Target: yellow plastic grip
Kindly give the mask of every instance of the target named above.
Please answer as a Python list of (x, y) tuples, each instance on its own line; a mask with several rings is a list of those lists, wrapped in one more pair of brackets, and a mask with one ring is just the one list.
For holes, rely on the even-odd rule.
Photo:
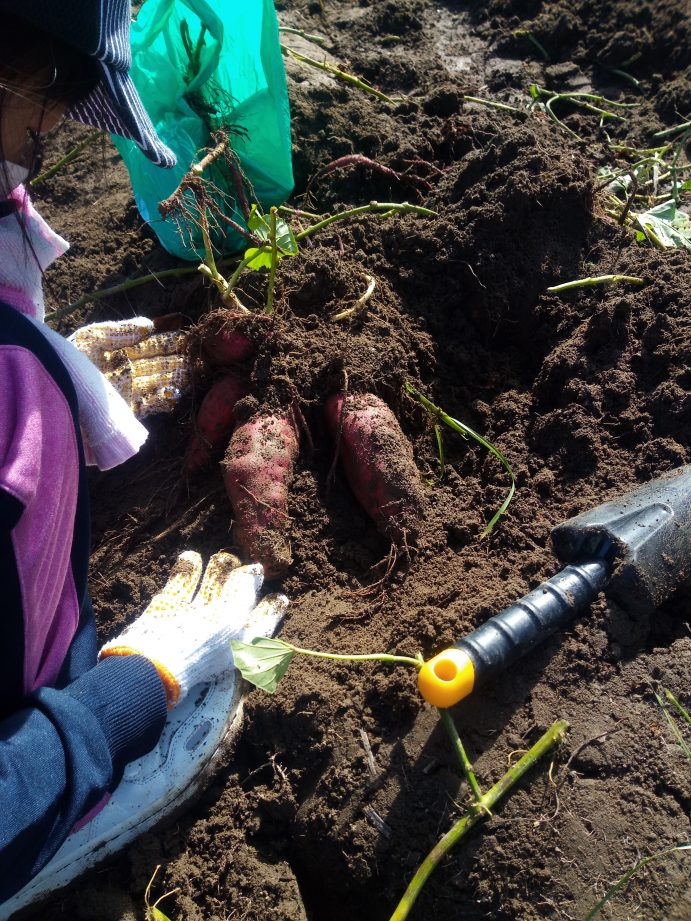
[(465, 651), (454, 648), (448, 648), (424, 663), (418, 674), (418, 687), (424, 699), (431, 704), (440, 708), (449, 708), (472, 693), (475, 681), (475, 670), (472, 661)]

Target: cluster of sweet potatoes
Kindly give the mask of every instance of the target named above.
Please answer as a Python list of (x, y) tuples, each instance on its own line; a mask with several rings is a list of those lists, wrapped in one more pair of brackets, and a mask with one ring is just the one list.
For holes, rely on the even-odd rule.
[[(224, 369), (203, 398), (197, 414), (195, 432), (183, 465), (187, 477), (210, 465), (227, 444), (222, 464), (225, 486), (233, 508), (234, 540), (248, 559), (262, 563), (268, 578), (283, 576), (292, 561), (289, 540), (288, 498), (301, 439), (293, 408), (283, 411), (258, 410), (248, 420), (237, 423), (235, 415), (236, 404), (250, 392), (247, 378), (239, 368), (251, 361), (256, 349), (250, 338), (235, 329), (231, 318), (219, 329), (205, 335), (202, 341), (203, 358), (213, 366)], [(374, 394), (337, 392), (328, 397), (323, 408), (326, 425), (332, 437), (349, 484), (359, 503), (394, 546), (405, 549), (416, 540), (422, 518), (422, 498), (412, 449), (390, 407)]]

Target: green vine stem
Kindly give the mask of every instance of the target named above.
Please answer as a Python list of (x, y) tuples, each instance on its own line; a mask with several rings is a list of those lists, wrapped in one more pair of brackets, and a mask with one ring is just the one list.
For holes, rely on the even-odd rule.
[(295, 35), (304, 39), (305, 41), (324, 47), (328, 44), (328, 39), (318, 35), (308, 33), (300, 29), (286, 26), (279, 26), (279, 32), (285, 34)]
[(279, 214), (289, 216), (305, 217), (314, 220), (320, 220), (321, 215), (295, 208), (286, 205), (282, 205), (277, 208)]
[(517, 29), (512, 34), (517, 37), (524, 37), (533, 44), (533, 45), (540, 53), (545, 61), (550, 61), (550, 56), (546, 49), (533, 33), (529, 30), (523, 29)]
[(637, 107), (640, 103), (623, 103), (611, 100), (598, 95), (582, 92), (569, 92), (559, 93), (542, 88), (535, 84), (531, 84), (529, 90), (534, 103), (540, 101), (547, 113), (553, 121), (569, 134), (578, 140), (583, 140), (580, 136), (566, 125), (556, 114), (553, 109), (554, 103), (568, 102), (584, 110), (600, 115), (601, 120), (608, 118), (624, 120), (624, 116), (594, 104), (596, 102), (618, 109), (626, 109)]
[(355, 86), (380, 100), (390, 104), (396, 104), (396, 100), (377, 90), (365, 81), (339, 69), (333, 65), (326, 62), (313, 59), (282, 44), (280, 46), (283, 55), (294, 59), (299, 62), (323, 71), (345, 82)]
[(419, 867), (389, 921), (404, 921), (408, 916), (426, 881), (448, 852), (468, 834), (516, 784), (537, 761), (563, 740), (570, 725), (565, 720), (557, 720), (516, 764), (467, 811), (440, 840), (430, 852)]
[(469, 102), (484, 106), (512, 112), (524, 116), (528, 114), (526, 111), (510, 105), (469, 95), (463, 95), (464, 102)]
[(589, 912), (583, 921), (594, 921), (601, 910), (620, 889), (625, 886), (634, 875), (649, 863), (666, 857), (675, 852), (687, 850), (691, 849), (691, 842), (685, 844), (673, 846), (654, 854), (648, 856), (641, 859), (632, 867), (617, 881), (609, 888), (605, 894)]
[[(59, 320), (86, 305), (135, 288), (154, 281), (197, 273), (201, 269), (196, 266), (175, 268), (127, 280), (120, 284), (83, 295), (70, 305), (51, 312), (46, 315), (46, 320)], [(363, 214), (375, 214), (384, 218), (397, 214), (415, 213), (424, 216), (436, 216), (437, 212), (423, 207), (405, 203), (385, 203), (371, 202), (369, 205), (353, 208), (321, 220), (294, 236), (297, 241), (304, 239), (335, 222)], [(258, 253), (267, 251), (271, 243), (267, 243), (247, 257), (241, 260), (227, 283), (228, 293), (234, 287), (242, 271), (257, 257)], [(237, 257), (229, 257), (220, 261), (219, 265), (224, 266), (235, 262)], [(294, 212), (300, 214), (307, 212)]]
[(271, 262), (267, 293), (267, 301), (265, 313), (268, 315), (273, 315), (276, 270), (278, 259), (278, 251), (276, 235), (276, 231), (277, 209), (273, 206), (270, 211), (270, 231), (269, 238), (271, 246)]
[(228, 284), (225, 279), (220, 273), (217, 266), (213, 251), (207, 215), (202, 211), (200, 224), (201, 228), (205, 255), (205, 261), (201, 263), (198, 267), (199, 272), (211, 280), (217, 289), (221, 297), (224, 301), (228, 299), (230, 295)]
[(399, 656), (381, 653), (373, 654), (356, 654), (352, 655), (321, 652), (297, 647), (287, 642), (283, 641), (285, 646), (295, 653), (313, 657), (341, 661), (377, 661), (410, 665), (418, 669), (424, 664), (422, 658), (416, 658), (405, 656)]
[(691, 128), (691, 120), (666, 129), (662, 130), (654, 134), (653, 137), (659, 138), (673, 136)]
[(199, 269), (197, 265), (192, 266), (180, 267), (149, 274), (135, 278), (128, 279), (123, 283), (99, 290), (83, 295), (74, 302), (63, 308), (47, 313), (45, 319), (46, 321), (62, 319), (82, 307), (117, 294), (125, 292), (154, 281), (159, 281), (167, 278), (178, 277), (198, 273)]
[(640, 286), (645, 284), (645, 279), (640, 277), (624, 275), (602, 275), (604, 276), (588, 277), (567, 282), (554, 286), (548, 287), (546, 290), (551, 293), (560, 293), (579, 288), (589, 287), (622, 283), (629, 283)]
[[(481, 534), (481, 539), (486, 538), (507, 509), (513, 497), (516, 487), (515, 478), (510, 464), (502, 452), (491, 443), (461, 421), (450, 416), (424, 396), (406, 381), (405, 388), (407, 393), (417, 399), (430, 415), (431, 419), (440, 421), (463, 437), (471, 437), (497, 458), (502, 464), (509, 475), (511, 484), (507, 495), (499, 508), (492, 517)], [(440, 462), (443, 469), (443, 452), (439, 431), (434, 430), (440, 452)]]
[(63, 157), (58, 162), (30, 181), (29, 185), (34, 188), (51, 178), (64, 167), (79, 157), (84, 150), (100, 138), (104, 137), (103, 133), (100, 129), (96, 129), (88, 134), (82, 141), (73, 148)]
[[(296, 242), (303, 240), (334, 223), (354, 217), (366, 214), (373, 214), (383, 218), (387, 218), (394, 214), (404, 214), (413, 213), (425, 216), (436, 216), (437, 212), (420, 206), (412, 205), (408, 202), (398, 203), (381, 203), (373, 201), (366, 205), (346, 210), (322, 219), (295, 235)], [(243, 270), (262, 253), (266, 252), (270, 247), (270, 242), (266, 242), (263, 246), (257, 248), (248, 256), (241, 260), (228, 281), (228, 288), (232, 289), (236, 284)]]
[(468, 758), (454, 722), (448, 710), (444, 708), (437, 708), (441, 720), (450, 738), (455, 751), (458, 757), (464, 774), (469, 784), (476, 802), (481, 805), (483, 795), (478, 783), (471, 764)]
[(404, 214), (413, 213), (423, 216), (436, 217), (438, 212), (421, 206), (412, 205), (408, 202), (398, 203), (381, 203), (373, 201), (367, 205), (356, 207), (330, 216), (312, 225), (295, 235), (297, 241), (307, 238), (335, 222), (365, 214), (374, 214), (383, 218), (387, 218), (394, 214)]

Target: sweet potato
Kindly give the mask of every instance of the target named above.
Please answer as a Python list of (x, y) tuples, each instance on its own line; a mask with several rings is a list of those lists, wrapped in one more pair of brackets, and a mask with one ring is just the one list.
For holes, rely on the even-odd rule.
[(370, 394), (344, 394), (340, 392), (330, 396), (325, 405), (326, 421), (331, 434), (338, 445), (340, 458), (349, 484), (359, 503), (374, 521), (380, 532), (397, 546), (405, 548), (417, 538), (422, 518), (422, 501), (418, 472), (413, 459), (412, 449), (391, 409), (377, 396)]
[(248, 337), (233, 327), (231, 321), (214, 333), (207, 336), (203, 341), (204, 354), (211, 364), (220, 367), (225, 367), (246, 360), (254, 355), (256, 351), (256, 346)]
[(267, 578), (274, 578), (283, 574), (293, 561), (287, 536), (289, 521), (287, 509), (289, 488), (298, 451), (298, 438), (292, 413), (270, 414), (259, 412), (235, 430), (224, 459), (224, 483), (233, 508), (235, 522), (234, 531), (235, 540), (247, 559), (263, 565)]
[(188, 334), (188, 352), (193, 361), (201, 366), (230, 367), (238, 363), (251, 361), (256, 355), (260, 343), (273, 334), (271, 317), (261, 313), (248, 311), (240, 305), (236, 308), (223, 308), (204, 314), (200, 321)]
[(189, 476), (207, 467), (212, 463), (215, 451), (225, 446), (232, 432), (235, 420), (234, 414), (236, 402), (248, 393), (247, 384), (234, 372), (229, 372), (214, 383), (203, 399), (196, 418), (196, 430), (186, 455), (183, 468), (184, 475)]

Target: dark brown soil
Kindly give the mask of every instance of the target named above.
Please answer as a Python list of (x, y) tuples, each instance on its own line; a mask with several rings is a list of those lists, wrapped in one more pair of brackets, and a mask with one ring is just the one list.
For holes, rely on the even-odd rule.
[[(289, 505), (293, 565), (282, 586), (294, 601), (282, 635), (300, 645), (325, 650), (432, 655), (558, 570), (548, 539), (552, 525), (691, 459), (691, 265), (687, 251), (646, 249), (607, 216), (595, 172), (608, 155), (595, 119), (563, 113), (584, 140), (573, 139), (542, 115), (526, 117), (463, 103), (463, 93), (515, 103), (531, 81), (559, 89), (597, 89), (621, 100), (642, 102), (610, 134), (649, 147), (654, 131), (689, 117), (689, 8), (683, 0), (591, 2), (495, 0), (487, 4), (421, 0), (330, 2), (278, 2), (282, 22), (327, 36), (335, 59), (402, 101), (392, 107), (289, 63), (298, 204), (318, 213), (342, 205), (408, 200), (438, 211), (436, 217), (365, 218), (330, 228), (280, 266), (276, 317), (251, 370), (253, 404), (300, 405), (315, 446), (303, 445)], [(204, 796), (174, 827), (146, 835), (122, 857), (40, 911), (42, 918), (122, 919), (143, 916), (143, 891), (157, 863), (164, 866), (155, 890), (181, 889), (161, 906), (174, 921), (339, 921), (388, 919), (412, 873), (469, 798), (435, 711), (420, 700), (412, 674), (381, 665), (356, 667), (298, 659), (273, 697), (254, 690), (248, 697), (246, 728), (234, 756)], [(650, 619), (636, 619), (606, 600), (453, 712), (482, 786), (487, 786), (558, 717), (572, 729), (552, 765), (542, 763), (433, 875), (411, 917), (486, 921), (581, 920), (605, 890), (640, 858), (688, 839), (691, 771), (650, 690), (660, 682), (689, 706), (691, 649), (689, 593), (682, 590)], [(112, 473), (92, 476), (94, 535), (91, 587), (103, 639), (134, 617), (162, 583), (177, 552), (191, 548), (207, 554), (230, 545), (230, 510), (217, 469), (183, 489), (179, 463), (191, 433), (190, 402), (175, 417), (151, 420), (151, 437), (139, 457)], [(365, 600), (354, 593), (375, 581), (390, 547), (338, 477), (326, 488), (333, 450), (320, 412), (324, 398), (344, 383), (354, 392), (372, 391), (390, 403), (413, 446), (425, 496), (426, 520), (408, 568), (398, 568), (384, 596)], [(135, 212), (125, 172), (109, 146), (57, 175), (38, 194), (43, 212), (74, 244), (71, 253), (50, 274), (50, 300), (56, 307), (139, 270), (171, 265)], [(691, 919), (688, 857), (680, 853), (649, 865), (602, 912), (605, 919)], [(448, 435), (442, 482), (430, 422), (402, 388), (407, 380), (496, 444), (511, 460), (518, 488), (507, 515), (487, 540), (479, 535), (508, 490), (505, 471), (483, 448)], [(180, 310), (196, 321), (214, 302), (193, 276), (109, 299), (64, 321), (65, 328), (88, 319)], [(585, 289), (560, 298), (545, 291), (560, 280), (614, 273), (642, 276), (646, 286)], [(299, 197), (317, 170), (346, 154), (362, 154), (398, 172), (401, 179), (358, 165), (312, 182), (308, 200)], [(374, 296), (351, 326), (329, 318), (364, 292), (363, 273), (377, 280)], [(265, 278), (244, 279), (240, 295), (250, 307), (262, 306)], [(55, 137), (49, 159), (73, 144), (74, 130)], [(362, 732), (370, 743), (378, 776), (368, 769)], [(547, 60), (519, 30), (530, 31), (550, 55)], [(639, 90), (611, 67), (640, 79)]]

